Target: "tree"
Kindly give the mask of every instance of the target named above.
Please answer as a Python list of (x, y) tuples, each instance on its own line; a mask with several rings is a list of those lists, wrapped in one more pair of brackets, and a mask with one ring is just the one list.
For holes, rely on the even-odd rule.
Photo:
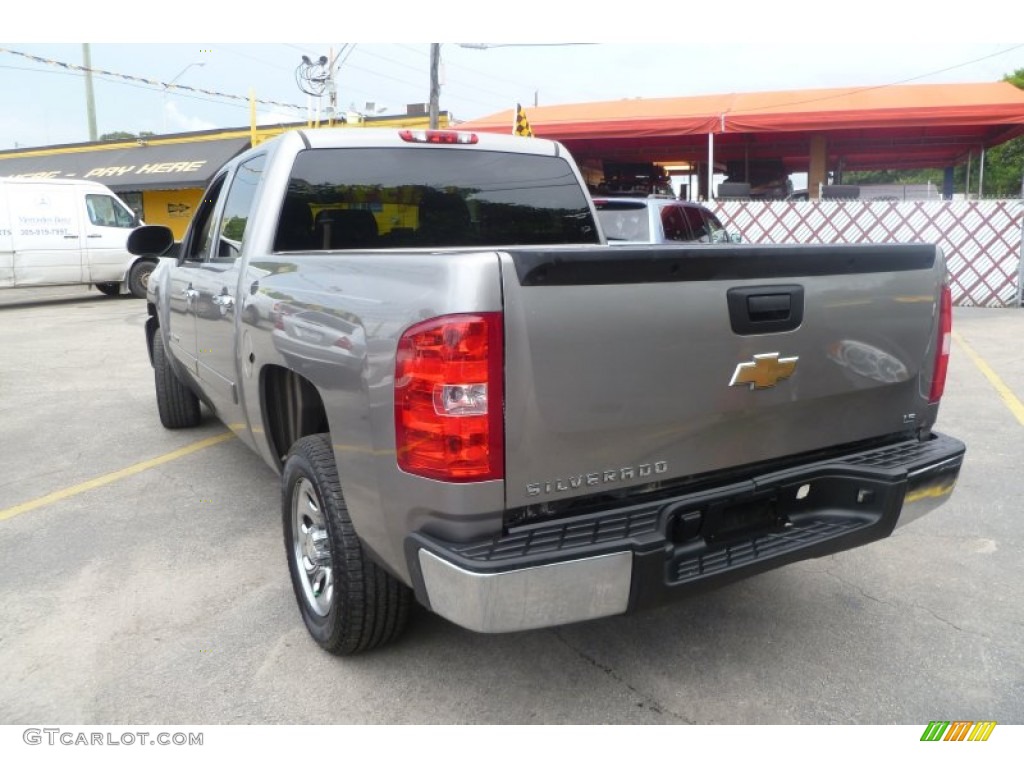
[(130, 140), (134, 139), (152, 137), (155, 133), (147, 131), (143, 131), (138, 134), (124, 131), (114, 131), (108, 133), (102, 134), (99, 138), (100, 141), (118, 140)]
[[(1024, 137), (1018, 137), (995, 147), (988, 151), (986, 158), (985, 173), (985, 193), (1006, 196), (1016, 196), (1024, 194)], [(1006, 75), (1003, 79), (1024, 91), (1024, 69), (1017, 69), (1014, 73)]]

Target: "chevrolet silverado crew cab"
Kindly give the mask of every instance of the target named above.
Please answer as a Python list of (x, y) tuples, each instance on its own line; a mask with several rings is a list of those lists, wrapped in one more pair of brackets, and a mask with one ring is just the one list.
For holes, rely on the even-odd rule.
[[(365, 651), (398, 637), (414, 601), (472, 631), (505, 633), (628, 613), (797, 561), (867, 544), (941, 504), (951, 494), (966, 449), (959, 441), (933, 432), (949, 356), (951, 312), (943, 254), (934, 246), (607, 246), (579, 169), (560, 144), (547, 140), (441, 131), (323, 129), (287, 132), (232, 159), (212, 180), (175, 258), (164, 257), (149, 282), (146, 333), (160, 418), (169, 429), (197, 425), (206, 406), (281, 476), (281, 516), (288, 570), (302, 619), (320, 646), (338, 655)], [(173, 244), (169, 229), (147, 226), (131, 235), (133, 250), (162, 253)]]

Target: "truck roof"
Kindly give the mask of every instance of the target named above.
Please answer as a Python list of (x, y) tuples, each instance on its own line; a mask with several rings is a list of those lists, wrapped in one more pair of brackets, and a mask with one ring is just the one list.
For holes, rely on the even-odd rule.
[(459, 132), (457, 128), (434, 131), (390, 128), (321, 128), (317, 129), (298, 129), (286, 133), (270, 141), (287, 140), (290, 135), (297, 136), (310, 148), (383, 147), (427, 146), (426, 134), (459, 134), (466, 137), (475, 137), (474, 143), (428, 143), (431, 148), (462, 149), (476, 149), (542, 155), (555, 155), (566, 154), (566, 150), (557, 142), (551, 140), (480, 132)]

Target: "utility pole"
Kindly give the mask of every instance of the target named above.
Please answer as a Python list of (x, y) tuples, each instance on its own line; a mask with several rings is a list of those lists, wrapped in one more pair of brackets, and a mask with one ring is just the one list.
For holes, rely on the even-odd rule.
[(328, 55), (327, 86), (328, 98), (327, 114), (329, 127), (333, 127), (337, 116), (337, 91), (335, 79), (335, 74), (337, 58), (334, 56), (333, 47), (330, 47)]
[(430, 78), (429, 124), (430, 129), (437, 129), (439, 124), (439, 101), (440, 91), (439, 74), (440, 52), (440, 44), (432, 42), (431, 47)]
[(95, 106), (93, 87), (91, 61), (90, 44), (83, 42), (83, 60), (85, 71), (85, 78), (88, 124), (90, 141), (97, 142), (98, 135), (97, 130)]

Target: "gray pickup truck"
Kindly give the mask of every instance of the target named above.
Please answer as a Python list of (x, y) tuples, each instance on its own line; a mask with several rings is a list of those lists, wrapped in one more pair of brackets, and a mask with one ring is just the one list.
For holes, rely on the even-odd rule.
[[(504, 632), (551, 626), (631, 612), (784, 565), (866, 544), (940, 505), (952, 493), (965, 450), (962, 442), (933, 432), (950, 352), (951, 310), (943, 254), (935, 246), (607, 246), (578, 168), (562, 146), (545, 140), (451, 132), (324, 129), (289, 132), (233, 158), (214, 178), (174, 259), (165, 257), (149, 281), (146, 332), (160, 417), (166, 428), (194, 427), (202, 418), (201, 402), (281, 475), (283, 532), (290, 576), (302, 618), (319, 645), (336, 655), (366, 651), (399, 636), (415, 601), (471, 631)], [(133, 232), (130, 249), (162, 254), (174, 244), (167, 228), (146, 227)]]

